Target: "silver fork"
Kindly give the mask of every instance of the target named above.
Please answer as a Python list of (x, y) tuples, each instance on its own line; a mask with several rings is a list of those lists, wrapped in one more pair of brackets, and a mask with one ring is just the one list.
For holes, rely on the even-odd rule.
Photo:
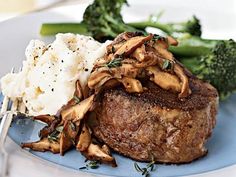
[[(6, 96), (5, 96), (3, 100), (3, 102), (1, 110), (1, 114), (3, 115), (0, 126), (0, 155), (2, 156), (2, 160), (0, 173), (0, 177), (6, 177), (8, 174), (8, 153), (5, 148), (5, 146), (4, 146), (8, 131), (12, 121), (13, 117), (19, 113), (24, 113), (26, 112), (26, 108), (22, 101), (18, 100), (19, 99), (11, 100)], [(8, 106), (10, 102), (12, 102), (9, 112), (8, 110)], [(12, 71), (13, 73), (13, 70)]]

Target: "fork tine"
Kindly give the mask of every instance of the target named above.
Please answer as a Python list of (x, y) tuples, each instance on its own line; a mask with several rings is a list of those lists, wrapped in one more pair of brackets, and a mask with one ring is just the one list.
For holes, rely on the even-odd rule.
[[(1, 109), (0, 113), (2, 114), (7, 111), (9, 102), (10, 101), (9, 97), (5, 96), (4, 97)], [(14, 67), (11, 69), (11, 73), (14, 73), (15, 68)]]
[[(16, 111), (18, 108), (18, 99), (14, 99), (13, 101), (12, 99), (12, 105), (10, 110), (12, 111)], [(22, 71), (21, 70), (21, 68), (20, 68), (18, 72)], [(14, 73), (14, 68), (13, 71)]]
[[(18, 110), (17, 108), (18, 112), (22, 113), (26, 113), (26, 107), (24, 103), (23, 104), (23, 100), (18, 100)], [(22, 66), (20, 69), (19, 67), (19, 72), (23, 71), (22, 70)]]
[(16, 111), (18, 108), (18, 100), (16, 99), (15, 98), (12, 102), (11, 111)]
[(21, 113), (25, 113), (26, 111), (26, 107), (22, 100), (20, 102), (18, 99), (18, 111)]
[(3, 100), (3, 101), (0, 113), (2, 114), (7, 111), (8, 107), (9, 99), (6, 95)]
[[(4, 144), (7, 134), (9, 128), (12, 120), (13, 116), (12, 114), (7, 112), (8, 108), (8, 105), (10, 101), (10, 98), (6, 96), (5, 96), (3, 100), (2, 108), (1, 109), (0, 113), (4, 115), (1, 122), (0, 127), (0, 151), (2, 155), (3, 153), (3, 158), (1, 172), (1, 176), (4, 177), (7, 175), (8, 169), (8, 154), (5, 148), (4, 149)], [(14, 100), (11, 106), (11, 110), (13, 111), (17, 110), (17, 100)], [(11, 73), (14, 73), (14, 68), (12, 68)]]

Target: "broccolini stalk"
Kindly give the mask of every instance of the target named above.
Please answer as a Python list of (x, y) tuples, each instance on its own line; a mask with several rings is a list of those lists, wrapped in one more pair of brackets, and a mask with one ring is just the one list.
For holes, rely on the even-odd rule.
[[(235, 91), (236, 91), (236, 42), (232, 40), (227, 40), (229, 41), (214, 41), (216, 42), (215, 46), (211, 49), (209, 48), (206, 50), (204, 48), (202, 55), (199, 54), (191, 58), (181, 58), (180, 60), (185, 66), (186, 67), (193, 72), (193, 74), (204, 80), (208, 81), (218, 90), (220, 97), (221, 100), (225, 99)], [(209, 52), (207, 52), (208, 49)]]
[(54, 35), (58, 33), (75, 33), (86, 35), (90, 35), (90, 34), (86, 25), (82, 23), (43, 23), (40, 30), (40, 34), (44, 36), (50, 35)]
[(186, 57), (201, 56), (201, 55), (209, 53), (218, 43), (222, 41), (223, 40), (217, 40), (203, 39), (199, 37), (190, 35), (191, 34), (186, 34), (179, 38), (177, 38), (177, 39), (179, 43), (178, 46), (172, 46), (168, 49), (177, 56)]
[(169, 35), (176, 37), (180, 35), (181, 34), (188, 33), (195, 36), (201, 36), (202, 30), (201, 32), (201, 27), (199, 19), (195, 16), (192, 17), (192, 18), (185, 22), (177, 23), (162, 23), (158, 22), (158, 19), (160, 18), (152, 18), (156, 16), (150, 16), (148, 20), (146, 21), (136, 22), (128, 23), (128, 25), (129, 25), (136, 28), (144, 30), (147, 27), (152, 27), (157, 28), (163, 31)]

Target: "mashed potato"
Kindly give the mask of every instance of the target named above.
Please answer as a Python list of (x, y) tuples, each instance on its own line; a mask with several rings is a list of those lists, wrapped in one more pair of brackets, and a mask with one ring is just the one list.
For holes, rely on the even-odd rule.
[(68, 34), (58, 34), (55, 41), (47, 46), (43, 41), (36, 40), (32, 40), (26, 49), (26, 59), (23, 63), (22, 71), (14, 74), (10, 73), (5, 76), (1, 79), (1, 83), (2, 93), (7, 96), (13, 98), (22, 98), (31, 115), (54, 114), (60, 109), (62, 105), (66, 104), (73, 96), (75, 88), (75, 82), (79, 79), (83, 88), (87, 83), (88, 77), (93, 67), (93, 64), (95, 60), (104, 55), (107, 43), (102, 44), (89, 37), (80, 35)]

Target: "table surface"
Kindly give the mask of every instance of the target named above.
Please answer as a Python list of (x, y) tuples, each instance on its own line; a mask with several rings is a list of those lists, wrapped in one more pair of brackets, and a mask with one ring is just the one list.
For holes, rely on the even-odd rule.
[[(22, 149), (9, 138), (7, 138), (6, 143), (6, 148), (10, 154), (9, 165), (9, 177), (53, 177), (51, 176), (64, 177), (66, 176), (71, 177), (76, 177), (80, 176), (87, 177), (94, 177), (97, 175), (88, 174), (62, 167), (31, 155), (30, 153)], [(206, 11), (209, 6), (211, 6), (211, 10), (217, 14), (218, 12), (222, 13), (226, 13), (230, 12), (229, 17), (232, 16), (227, 20), (233, 28), (236, 24), (235, 22), (236, 12), (236, 1), (232, 0), (225, 1), (207, 0), (189, 0), (186, 4), (187, 1), (179, 0), (175, 1), (171, 0), (166, 0), (161, 2), (164, 7), (165, 3), (170, 3), (174, 2), (180, 6), (188, 6), (196, 8), (199, 8), (201, 3), (205, 3)], [(231, 177), (236, 177), (236, 165), (229, 167), (211, 172), (198, 175), (194, 175), (190, 177), (220, 177), (224, 176)], [(236, 33), (227, 35), (227, 29), (223, 34), (216, 29), (214, 30), (215, 34), (211, 28), (212, 28), (209, 23), (209, 29), (210, 30), (206, 29), (204, 35), (207, 36), (219, 38), (228, 38), (229, 36), (236, 39)], [(65, 7), (60, 7), (51, 10), (65, 15), (73, 14), (77, 13), (76, 12), (76, 6), (69, 6)], [(0, 12), (0, 21), (16, 15), (18, 15), (13, 13), (4, 14)], [(219, 26), (223, 26), (220, 23)]]

